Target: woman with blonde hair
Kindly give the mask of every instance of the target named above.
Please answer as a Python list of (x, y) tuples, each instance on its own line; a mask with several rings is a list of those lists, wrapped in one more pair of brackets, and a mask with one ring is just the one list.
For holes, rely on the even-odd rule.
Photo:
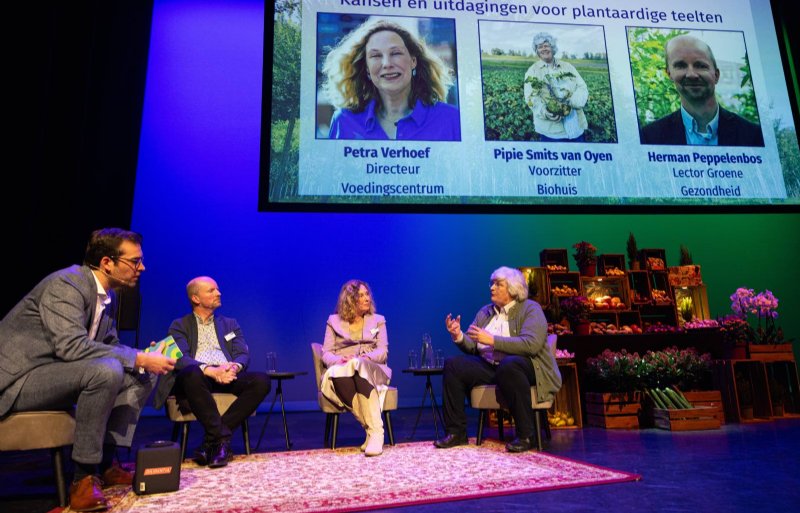
[(452, 82), (449, 71), (439, 58), (428, 49), (424, 41), (396, 23), (379, 19), (368, 21), (346, 35), (326, 57), (323, 70), (327, 78), (324, 87), (328, 100), (337, 110), (332, 119), (329, 134), (330, 139), (415, 140), (460, 140), (460, 124), (458, 108), (446, 103), (447, 91)]
[(327, 368), (322, 378), (321, 391), (331, 401), (348, 409), (365, 429), (367, 437), (361, 449), (368, 456), (382, 455), (384, 440), (383, 423), (381, 413), (383, 398), (388, 387), (392, 372), (386, 364), (388, 356), (388, 342), (385, 317), (376, 313), (371, 291), (368, 284), (360, 280), (350, 280), (344, 284), (340, 292), (335, 312), (327, 320), (322, 359)]

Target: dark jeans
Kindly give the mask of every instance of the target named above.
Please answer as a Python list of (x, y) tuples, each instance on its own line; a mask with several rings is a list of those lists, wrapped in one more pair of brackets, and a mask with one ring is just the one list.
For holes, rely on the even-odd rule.
[(496, 384), (506, 401), (516, 426), (516, 436), (520, 438), (529, 438), (533, 433), (530, 387), (535, 385), (535, 374), (530, 358), (522, 356), (512, 355), (505, 356), (498, 365), (492, 365), (479, 356), (473, 355), (460, 355), (446, 359), (443, 372), (443, 411), (446, 432), (457, 436), (466, 435), (467, 421), (465, 411), (465, 401), (473, 387), (480, 385)]
[[(211, 443), (229, 439), (233, 430), (252, 414), (270, 391), (270, 379), (265, 373), (241, 371), (236, 380), (225, 386), (205, 376), (198, 365), (190, 365), (178, 372), (174, 389), (178, 401), (182, 404), (188, 404), (192, 412), (205, 429), (205, 442)], [(223, 415), (220, 415), (213, 397), (213, 393), (232, 393), (238, 397)]]

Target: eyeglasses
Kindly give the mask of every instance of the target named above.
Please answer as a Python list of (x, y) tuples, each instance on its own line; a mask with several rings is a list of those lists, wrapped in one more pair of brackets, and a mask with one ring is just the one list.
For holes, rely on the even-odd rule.
[(111, 258), (114, 260), (119, 260), (124, 262), (130, 266), (135, 270), (140, 270), (143, 265), (143, 258), (127, 258), (119, 256)]

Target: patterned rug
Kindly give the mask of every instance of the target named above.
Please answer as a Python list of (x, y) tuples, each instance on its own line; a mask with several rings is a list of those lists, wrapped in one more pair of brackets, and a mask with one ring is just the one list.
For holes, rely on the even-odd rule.
[(224, 469), (208, 469), (189, 462), (182, 466), (180, 489), (174, 493), (137, 496), (129, 488), (120, 486), (107, 490), (113, 513), (137, 513), (288, 512), (292, 513), (361, 511), (380, 508), (478, 498), (638, 480), (641, 476), (586, 464), (535, 451), (510, 455), (499, 442), (488, 440), (478, 447), (473, 444), (445, 450), (434, 449), (430, 441), (398, 444), (394, 447), (387, 446), (382, 457), (365, 458), (357, 448), (327, 449), (256, 454), (249, 456), (238, 456)]

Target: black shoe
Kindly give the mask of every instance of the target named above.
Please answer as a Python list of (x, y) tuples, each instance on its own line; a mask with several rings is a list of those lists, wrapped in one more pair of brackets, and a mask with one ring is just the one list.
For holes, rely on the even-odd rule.
[(448, 434), (443, 438), (435, 441), (434, 444), (435, 448), (445, 449), (468, 444), (468, 440), (465, 434), (460, 435)]
[(513, 453), (519, 453), (528, 451), (533, 447), (529, 438), (516, 438), (511, 442), (506, 445), (506, 451)]
[(201, 466), (204, 466), (208, 464), (210, 457), (214, 451), (214, 445), (209, 442), (203, 442), (203, 444), (196, 449), (193, 455), (193, 458), (196, 463)]
[(226, 466), (230, 460), (232, 456), (230, 449), (230, 443), (227, 439), (214, 445), (214, 449), (210, 454), (208, 461), (208, 468), (218, 468)]

